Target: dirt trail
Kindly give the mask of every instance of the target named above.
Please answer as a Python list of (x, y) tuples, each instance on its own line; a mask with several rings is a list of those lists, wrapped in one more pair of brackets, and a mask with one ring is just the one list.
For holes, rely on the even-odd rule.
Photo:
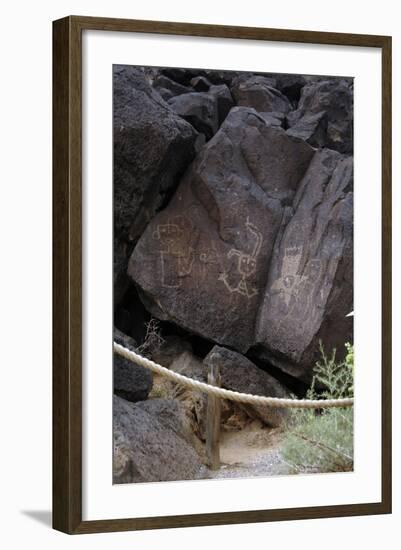
[(231, 431), (233, 432), (222, 431), (220, 445), (220, 454), (221, 466), (219, 470), (215, 471), (208, 470), (210, 477), (215, 479), (236, 478), (243, 478), (278, 475), (286, 473), (286, 466), (280, 454), (280, 446), (282, 438), (282, 432), (278, 429), (261, 428), (259, 423), (256, 422), (239, 431)]

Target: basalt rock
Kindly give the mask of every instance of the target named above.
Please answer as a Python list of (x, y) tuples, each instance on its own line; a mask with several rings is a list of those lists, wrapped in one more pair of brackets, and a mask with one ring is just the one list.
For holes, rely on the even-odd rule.
[(307, 79), (303, 75), (293, 74), (275, 74), (274, 76), (276, 80), (276, 88), (282, 92), (291, 102), (292, 104), (296, 106), (300, 98), (301, 93), (302, 89), (307, 83)]
[(194, 90), (198, 92), (203, 92), (208, 91), (211, 86), (211, 84), (205, 77), (201, 76), (198, 76), (191, 79), (190, 83)]
[(256, 76), (246, 79), (237, 79), (231, 89), (232, 94), (238, 106), (244, 106), (251, 107), (260, 112), (266, 112), (277, 111), (285, 114), (289, 112), (292, 108), (291, 104), (287, 97), (278, 90), (272, 86), (273, 81), (268, 78), (260, 76)]
[(204, 92), (193, 92), (171, 98), (168, 103), (172, 110), (188, 122), (199, 132), (205, 135), (207, 141), (216, 133), (219, 124), (217, 98), (212, 94)]
[(135, 248), (129, 262), (129, 274), (139, 287), (141, 298), (148, 310), (159, 319), (171, 321), (185, 329), (212, 341), (245, 352), (254, 344), (254, 326), (260, 301), (264, 292), (274, 242), (280, 226), (285, 205), (290, 203), (314, 153), (313, 149), (304, 141), (288, 136), (283, 129), (270, 126), (255, 110), (247, 108), (233, 108), (218, 132), (203, 148), (187, 172), (169, 205), (151, 221)]
[(297, 123), (287, 130), (287, 134), (296, 137), (303, 139), (309, 143), (314, 147), (321, 148), (325, 146), (327, 139), (327, 131), (328, 125), (327, 114), (324, 110), (315, 114), (306, 113), (303, 117), (299, 119)]
[(352, 340), (352, 318), (346, 316), (353, 308), (353, 158), (343, 156), (335, 151), (325, 149), (316, 153), (298, 189), (292, 208), (288, 206), (282, 229), (277, 236), (263, 301), (260, 308), (256, 328), (256, 336), (260, 355), (289, 373), (306, 381), (310, 380), (312, 368), (316, 360), (320, 358), (319, 341), (323, 341), (327, 351), (335, 348), (341, 353), (344, 349), (344, 342)]
[(114, 483), (152, 482), (161, 481), (186, 480), (204, 477), (205, 468), (202, 464), (199, 456), (194, 449), (186, 439), (187, 427), (183, 422), (185, 418), (178, 403), (172, 400), (163, 400), (163, 403), (138, 403), (134, 404), (115, 396), (113, 403), (113, 425), (114, 445), (113, 478)]
[[(113, 390), (115, 394), (129, 401), (134, 402), (146, 400), (152, 387), (152, 383), (153, 379), (151, 371), (143, 367), (132, 362), (116, 353), (113, 353)], [(114, 340), (118, 343), (131, 350), (135, 351), (135, 343), (133, 340), (116, 329), (114, 329)]]
[(114, 107), (113, 116), (114, 138), (114, 245), (118, 258), (114, 265), (114, 281), (121, 290), (116, 297), (115, 304), (124, 290), (124, 276), (126, 272), (128, 256), (131, 252), (134, 244), (150, 220), (163, 203), (166, 196), (177, 183), (180, 177), (197, 152), (195, 145), (198, 135), (194, 128), (171, 110), (161, 97), (151, 86), (145, 74), (139, 69), (127, 66), (115, 66), (113, 76), (113, 91)]
[(304, 122), (309, 123), (311, 115), (319, 115), (319, 113), (325, 113), (327, 117), (327, 128), (325, 134), (324, 146), (338, 151), (342, 153), (351, 154), (353, 149), (353, 96), (352, 85), (349, 79), (332, 79), (316, 82), (312, 82), (303, 87), (297, 110), (288, 114), (288, 123), (290, 127), (300, 127)]
[(161, 88), (170, 92), (171, 92), (172, 96), (175, 96), (191, 92), (194, 90), (190, 87), (184, 86), (178, 83), (164, 75), (160, 74), (154, 79), (153, 83), (153, 87), (157, 89)]
[[(216, 345), (204, 359), (205, 367), (216, 365), (220, 368), (221, 387), (238, 392), (271, 397), (286, 398), (290, 397), (289, 391), (279, 382), (265, 371), (260, 369), (244, 356), (234, 351)], [(249, 416), (260, 419), (264, 423), (273, 427), (279, 426), (287, 417), (287, 409), (245, 404), (240, 405), (247, 412)]]
[(223, 122), (227, 116), (229, 112), (234, 105), (234, 102), (229, 89), (226, 85), (222, 84), (223, 85), (214, 85), (210, 87), (209, 92), (211, 94), (217, 99), (218, 120), (219, 127)]

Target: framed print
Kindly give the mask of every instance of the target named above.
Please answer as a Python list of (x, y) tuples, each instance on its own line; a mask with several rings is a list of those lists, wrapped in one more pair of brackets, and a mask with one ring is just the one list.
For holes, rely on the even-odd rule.
[(391, 513), (391, 37), (70, 16), (53, 22), (53, 528), (71, 534)]

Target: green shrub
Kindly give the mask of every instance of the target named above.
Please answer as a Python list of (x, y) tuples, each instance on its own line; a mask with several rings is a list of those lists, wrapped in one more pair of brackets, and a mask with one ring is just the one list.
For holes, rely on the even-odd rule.
[[(331, 408), (318, 410), (312, 409), (295, 409), (291, 411), (282, 447), (281, 454), (289, 473), (308, 473), (352, 471), (353, 467), (353, 407), (348, 408)], [(330, 356), (326, 355), (321, 344), (321, 359), (314, 368), (314, 374), (311, 386), (307, 394), (308, 399), (330, 399), (353, 397), (354, 360), (353, 345), (346, 343), (347, 354), (345, 360), (337, 363), (335, 349)], [(319, 393), (317, 387), (321, 388)]]

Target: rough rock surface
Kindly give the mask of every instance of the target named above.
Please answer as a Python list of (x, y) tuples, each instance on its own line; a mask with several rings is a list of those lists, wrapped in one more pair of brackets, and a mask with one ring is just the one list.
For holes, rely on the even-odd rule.
[[(273, 111), (274, 112), (260, 112), (259, 115), (264, 119), (267, 124), (273, 126), (282, 127), (284, 123), (285, 119), (285, 115), (282, 113), (277, 112)], [(288, 135), (292, 135), (288, 132), (287, 131)], [(295, 136), (293, 137), (297, 137), (299, 136)]]
[(335, 346), (340, 352), (352, 329), (352, 319), (345, 316), (353, 309), (353, 200), (352, 185), (353, 181), (352, 158), (343, 156), (334, 151), (324, 149), (316, 153), (313, 160), (300, 185), (293, 204), (293, 210), (287, 209), (287, 223), (277, 237), (267, 285), (257, 321), (256, 338), (262, 349), (261, 354), (291, 374), (309, 379), (312, 365), (319, 354), (318, 346), (320, 338), (330, 351)]
[(303, 75), (291, 74), (274, 74), (276, 81), (276, 85), (275, 87), (279, 90), (296, 106), (299, 100), (302, 89), (307, 83), (307, 79)]
[(210, 139), (216, 132), (218, 128), (218, 112), (217, 99), (214, 95), (204, 92), (193, 92), (174, 97), (168, 101), (168, 106), (180, 116), (188, 122), (199, 132), (205, 135), (206, 139)]
[(182, 434), (187, 432), (185, 424), (181, 427), (182, 414), (179, 403), (172, 400), (154, 405), (147, 402), (134, 404), (115, 396), (113, 403), (114, 433), (114, 448), (113, 479), (114, 483), (150, 482), (195, 479), (203, 477), (204, 468), (196, 451), (185, 439)]
[(136, 246), (129, 263), (129, 274), (141, 289), (141, 297), (148, 310), (158, 318), (171, 321), (190, 331), (220, 344), (227, 345), (244, 352), (254, 343), (254, 325), (260, 299), (263, 294), (274, 241), (282, 219), (284, 205), (292, 200), (298, 184), (309, 164), (315, 151), (304, 141), (288, 136), (283, 129), (270, 126), (251, 108), (233, 108), (218, 132), (203, 148), (187, 172), (169, 205), (152, 220)]
[(288, 123), (291, 128), (295, 126), (299, 127), (304, 118), (310, 122), (311, 115), (317, 115), (320, 113), (325, 113), (327, 117), (327, 123), (326, 138), (323, 146), (325, 146), (343, 153), (351, 154), (353, 146), (353, 93), (352, 86), (349, 79), (333, 79), (317, 82), (312, 82), (303, 87), (297, 110), (288, 114)]
[(197, 76), (197, 77), (192, 78), (190, 82), (191, 86), (198, 92), (203, 92), (208, 91), (211, 85), (211, 83), (205, 77), (201, 76)]
[[(205, 367), (216, 365), (220, 367), (221, 383), (221, 387), (238, 392), (264, 396), (285, 398), (290, 397), (290, 393), (283, 385), (270, 375), (256, 366), (248, 359), (242, 355), (234, 351), (216, 345), (209, 353), (204, 360)], [(249, 416), (260, 419), (265, 423), (273, 427), (279, 426), (287, 417), (287, 409), (269, 407), (245, 404), (239, 405), (245, 409)]]
[(327, 114), (324, 110), (315, 114), (306, 114), (293, 126), (287, 130), (287, 134), (296, 137), (300, 138), (310, 143), (313, 147), (320, 148), (325, 146), (327, 139), (327, 129), (328, 125), (327, 120)]
[(167, 193), (178, 183), (180, 177), (196, 153), (195, 145), (198, 135), (192, 126), (175, 114), (150, 85), (145, 75), (141, 70), (127, 66), (115, 66), (113, 90), (114, 110), (113, 114), (114, 142), (114, 247), (120, 251), (119, 260), (114, 262), (114, 280), (119, 283), (117, 290), (122, 289), (114, 298), (117, 303), (124, 288), (123, 280), (127, 264), (127, 256), (131, 253), (132, 246), (144, 229), (149, 220), (162, 205)]
[(178, 83), (164, 75), (161, 74), (156, 76), (156, 77), (153, 81), (153, 85), (157, 90), (161, 89), (168, 90), (171, 94), (171, 96), (175, 96), (191, 92), (194, 90), (192, 88)]
[(300, 379), (297, 384), (308, 383), (321, 338), (326, 350), (342, 350), (345, 341), (352, 341), (352, 318), (344, 318), (352, 309), (352, 156), (353, 144), (353, 79), (313, 75), (262, 74), (192, 69), (115, 67), (115, 150), (114, 197), (115, 209), (114, 270), (115, 324), (142, 342), (137, 326), (153, 315), (165, 322), (166, 333), (179, 335), (187, 343), (171, 342), (160, 351), (160, 363), (173, 364), (179, 355), (193, 356), (188, 341), (192, 341), (194, 353), (204, 357), (215, 343), (253, 356), (258, 365), (265, 361)]
[[(151, 371), (143, 367), (132, 362), (114, 352), (113, 357), (113, 389), (115, 394), (129, 401), (135, 402), (146, 400), (152, 387), (152, 383), (153, 379)], [(135, 342), (130, 338), (114, 328), (114, 340), (128, 349), (135, 350)]]
[(277, 111), (285, 114), (289, 112), (292, 107), (290, 102), (287, 97), (278, 90), (273, 87), (274, 81), (268, 78), (260, 76), (254, 76), (247, 79), (237, 79), (231, 89), (232, 95), (236, 101), (237, 105), (251, 107), (258, 111), (263, 112)]
[(152, 352), (152, 360), (160, 364), (165, 367), (169, 367), (172, 362), (176, 358), (185, 352), (192, 352), (192, 347), (190, 343), (176, 335), (169, 335), (163, 339), (163, 341), (159, 347), (156, 351)]
[(231, 109), (234, 105), (233, 99), (229, 89), (226, 85), (222, 84), (223, 85), (214, 85), (209, 88), (209, 93), (215, 96), (217, 101), (218, 119), (218, 125), (221, 126), (228, 114)]

